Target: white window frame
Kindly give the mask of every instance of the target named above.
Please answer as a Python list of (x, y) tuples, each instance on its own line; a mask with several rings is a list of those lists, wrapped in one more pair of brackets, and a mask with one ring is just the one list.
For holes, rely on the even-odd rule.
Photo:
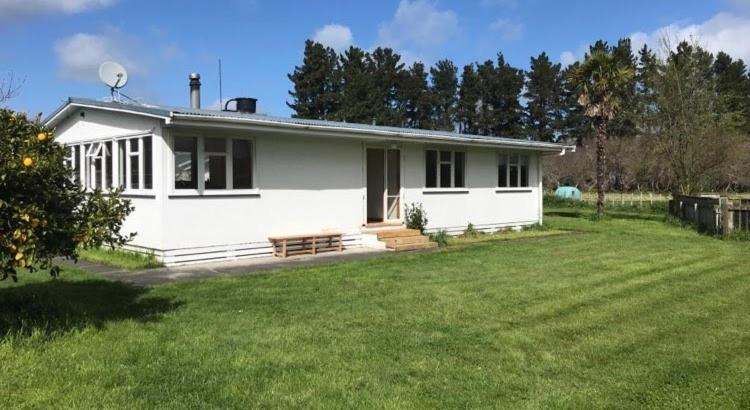
[[(424, 189), (425, 192), (468, 192), (467, 184), (468, 185), (466, 169), (467, 169), (468, 156), (466, 151), (462, 150), (429, 147), (425, 149), (423, 157), (425, 163), (423, 168), (426, 170), (426, 160), (427, 152), (432, 151), (436, 151), (436, 187), (427, 187), (427, 175), (425, 174), (423, 179)], [(464, 179), (464, 186), (460, 187), (455, 187), (456, 152), (463, 153), (464, 157), (463, 171)], [(441, 187), (441, 175), (440, 171), (443, 164), (450, 164), (450, 187)], [(441, 152), (450, 152), (451, 156), (449, 161), (443, 161), (441, 158)]]
[[(503, 161), (505, 165), (506, 186), (496, 186), (496, 191), (529, 191), (532, 187), (530, 169), (531, 168), (530, 155), (525, 153), (515, 153), (499, 152), (497, 156), (496, 172), (499, 172), (499, 167)], [(511, 186), (511, 168), (517, 168), (517, 186)], [(522, 185), (521, 163), (525, 160), (526, 167), (526, 185)], [(496, 180), (498, 180), (500, 176), (496, 175)]]
[[(255, 138), (238, 136), (200, 136), (184, 134), (176, 135), (171, 138), (171, 145), (172, 153), (170, 163), (170, 196), (255, 196), (259, 195), (260, 191), (257, 184), (257, 160)], [(197, 146), (196, 152), (197, 170), (197, 189), (180, 189), (175, 187), (175, 159), (174, 150), (176, 138), (195, 138)], [(251, 168), (252, 184), (253, 188), (233, 189), (233, 140), (245, 140), (250, 142), (251, 158)], [(225, 156), (226, 188), (222, 189), (206, 189), (205, 184), (205, 162), (209, 155), (214, 156)], [(223, 139), (225, 143), (225, 152), (205, 152), (205, 142), (206, 138), (212, 138)]]
[[(153, 134), (144, 134), (132, 135), (73, 142), (65, 144), (72, 151), (68, 160), (72, 169), (74, 164), (71, 160), (75, 154), (75, 147), (79, 146), (79, 154), (80, 174), (76, 176), (85, 190), (91, 192), (96, 188), (96, 178), (93, 159), (100, 158), (102, 162), (102, 180), (106, 181), (102, 185), (102, 191), (124, 187), (123, 195), (136, 195), (153, 196), (155, 178), (153, 176), (155, 166), (154, 162), (153, 147), (155, 139)], [(152, 188), (132, 188), (130, 178), (130, 157), (138, 156), (139, 176), (139, 187), (145, 187), (145, 165), (144, 145), (147, 137), (151, 137), (152, 149), (151, 167), (152, 171)], [(125, 164), (120, 164), (119, 146), (120, 140), (125, 142)], [(106, 166), (106, 158), (107, 142), (111, 143), (110, 153), (112, 160), (111, 168)], [(138, 152), (130, 152), (130, 142), (133, 138), (138, 140)], [(105, 185), (109, 173), (112, 177), (112, 183), (109, 187)]]

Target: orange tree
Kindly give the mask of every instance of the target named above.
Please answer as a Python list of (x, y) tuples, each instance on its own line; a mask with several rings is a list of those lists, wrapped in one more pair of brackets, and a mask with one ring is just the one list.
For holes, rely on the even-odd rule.
[(128, 201), (121, 198), (119, 189), (105, 194), (100, 191), (85, 192), (65, 162), (70, 150), (54, 141), (53, 131), (45, 128), (38, 120), (31, 121), (23, 114), (0, 108), (0, 280), (10, 277), (15, 281), (19, 270), (26, 269), (32, 272), (38, 269), (48, 269), (53, 276), (59, 275), (59, 268), (52, 263), (55, 256), (77, 260), (79, 249), (107, 245), (114, 247), (125, 244), (134, 234), (124, 235), (120, 233), (122, 222), (133, 209)]

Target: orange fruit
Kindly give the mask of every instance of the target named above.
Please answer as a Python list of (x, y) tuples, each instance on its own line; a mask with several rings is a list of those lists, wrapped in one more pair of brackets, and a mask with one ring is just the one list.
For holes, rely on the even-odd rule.
[(29, 157), (25, 157), (23, 160), (23, 165), (26, 167), (31, 167), (33, 164), (33, 159)]
[(47, 133), (43, 132), (41, 132), (37, 134), (37, 139), (39, 142), (43, 142), (43, 141), (47, 140), (48, 136)]

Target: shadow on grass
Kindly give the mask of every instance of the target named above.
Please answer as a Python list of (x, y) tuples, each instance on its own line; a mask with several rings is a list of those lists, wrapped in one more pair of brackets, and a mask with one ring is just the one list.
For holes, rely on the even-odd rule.
[(89, 327), (102, 328), (111, 322), (130, 320), (145, 322), (158, 320), (162, 315), (181, 306), (183, 302), (176, 302), (168, 298), (148, 296), (150, 289), (133, 287), (125, 284), (103, 280), (88, 280), (78, 281), (51, 280), (39, 283), (32, 283), (20, 286), (0, 288), (0, 339), (11, 336), (22, 337), (31, 335), (53, 337), (71, 331)]

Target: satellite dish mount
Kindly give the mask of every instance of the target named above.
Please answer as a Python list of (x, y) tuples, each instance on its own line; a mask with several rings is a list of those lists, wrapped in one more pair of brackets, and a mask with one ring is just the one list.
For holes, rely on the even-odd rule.
[(110, 88), (112, 101), (121, 102), (121, 97), (125, 97), (127, 99), (132, 101), (132, 99), (121, 93), (119, 90), (127, 84), (128, 80), (128, 76), (127, 72), (123, 66), (115, 62), (108, 61), (101, 64), (99, 68), (99, 74), (100, 80)]

